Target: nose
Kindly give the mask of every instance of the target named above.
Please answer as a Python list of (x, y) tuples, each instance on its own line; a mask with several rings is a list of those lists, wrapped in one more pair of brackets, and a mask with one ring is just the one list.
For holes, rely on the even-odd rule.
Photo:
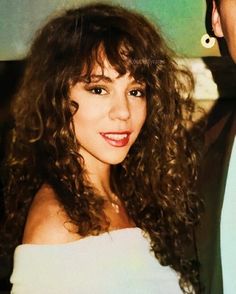
[(113, 96), (109, 113), (110, 118), (113, 120), (123, 120), (125, 121), (129, 119), (130, 117), (130, 107), (128, 98), (125, 94), (119, 93), (117, 93), (117, 94)]

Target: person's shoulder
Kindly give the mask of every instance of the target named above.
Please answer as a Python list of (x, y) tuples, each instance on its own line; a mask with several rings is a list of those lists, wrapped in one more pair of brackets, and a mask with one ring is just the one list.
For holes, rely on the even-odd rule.
[(57, 199), (56, 195), (53, 189), (48, 184), (44, 184), (39, 190), (35, 196), (31, 206), (28, 214), (23, 237), (22, 244), (56, 244), (65, 243), (80, 239), (80, 236), (76, 232), (75, 225), (72, 225), (69, 218), (65, 212), (62, 206)]

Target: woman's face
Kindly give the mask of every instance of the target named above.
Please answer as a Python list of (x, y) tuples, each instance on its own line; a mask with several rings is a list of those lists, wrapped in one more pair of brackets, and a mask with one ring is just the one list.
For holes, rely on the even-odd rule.
[(105, 59), (103, 72), (99, 66), (96, 66), (92, 72), (90, 82), (79, 82), (72, 87), (70, 93), (71, 99), (77, 102), (80, 107), (74, 116), (74, 123), (76, 136), (80, 144), (80, 148), (79, 153), (83, 156), (86, 165), (106, 164), (107, 165), (120, 163), (124, 160), (130, 148), (135, 141), (144, 123), (146, 116), (146, 101), (145, 84), (137, 82), (127, 73), (121, 77), (110, 64)]

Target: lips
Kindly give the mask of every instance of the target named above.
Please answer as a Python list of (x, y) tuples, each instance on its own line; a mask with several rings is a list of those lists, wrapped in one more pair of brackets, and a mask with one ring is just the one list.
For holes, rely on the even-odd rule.
[(104, 138), (107, 143), (114, 147), (123, 147), (127, 145), (129, 141), (130, 136), (130, 132), (126, 131), (124, 132), (101, 132), (100, 135)]

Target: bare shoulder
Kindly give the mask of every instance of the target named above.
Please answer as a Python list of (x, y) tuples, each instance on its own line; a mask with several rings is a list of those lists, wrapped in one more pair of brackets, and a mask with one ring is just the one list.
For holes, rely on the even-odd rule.
[(48, 185), (44, 184), (39, 190), (35, 196), (29, 211), (24, 231), (23, 239), (22, 243), (26, 244), (56, 244), (65, 243), (80, 239), (80, 236), (75, 232), (76, 230), (75, 226), (71, 224), (69, 218), (58, 201), (55, 193), (53, 189)]

